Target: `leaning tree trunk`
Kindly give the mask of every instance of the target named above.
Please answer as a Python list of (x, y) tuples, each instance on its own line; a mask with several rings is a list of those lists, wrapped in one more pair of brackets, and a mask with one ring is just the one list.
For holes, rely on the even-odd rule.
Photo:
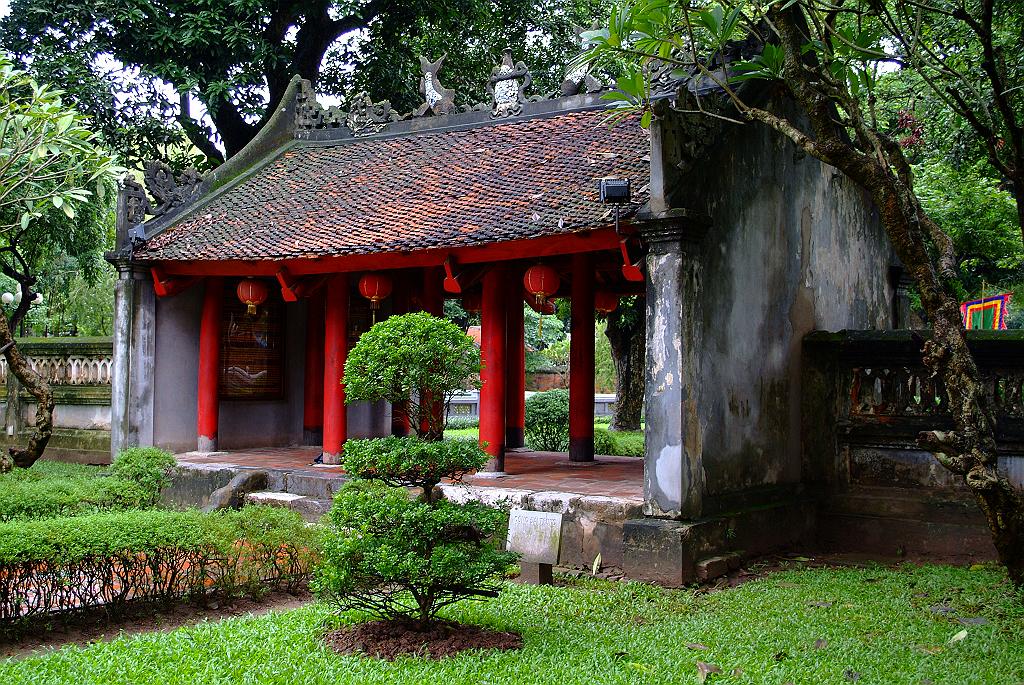
[(616, 378), (616, 401), (611, 430), (639, 430), (641, 425), (645, 380), (646, 331), (644, 303), (640, 298), (635, 298), (630, 302), (625, 302), (608, 316), (607, 325), (605, 333), (610, 343)]
[(36, 401), (35, 425), (24, 449), (11, 447), (8, 455), (0, 456), (0, 472), (9, 471), (13, 466), (28, 468), (41, 457), (52, 434), (54, 402), (51, 388), (44, 378), (34, 371), (16, 345), (6, 317), (0, 315), (0, 347), (4, 348), (4, 355), (10, 370)]

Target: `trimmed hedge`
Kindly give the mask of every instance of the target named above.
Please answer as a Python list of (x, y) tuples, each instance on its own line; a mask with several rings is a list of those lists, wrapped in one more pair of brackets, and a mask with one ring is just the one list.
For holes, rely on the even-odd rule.
[(135, 482), (149, 494), (151, 505), (156, 503), (163, 488), (170, 484), (171, 480), (169, 474), (171, 469), (177, 465), (176, 460), (172, 453), (155, 447), (133, 447), (119, 451), (109, 469), (111, 475), (124, 480)]
[(611, 431), (604, 427), (595, 427), (594, 441), (596, 454), (614, 456), (644, 457), (645, 440), (643, 431)]
[(569, 391), (562, 389), (557, 389), (536, 393), (528, 398), (525, 403), (525, 440), (528, 447), (533, 450), (558, 452), (567, 450), (569, 442)]
[(164, 603), (211, 594), (228, 597), (257, 593), (269, 589), (294, 589), (307, 579), (314, 555), (315, 535), (298, 514), (285, 509), (266, 507), (247, 507), (241, 510), (211, 513), (146, 510), (16, 522), (0, 524), (0, 628), (8, 629), (32, 618), (78, 612), (99, 606), (114, 616), (130, 603), (147, 601)]
[(136, 482), (107, 475), (107, 470), (95, 467), (39, 461), (29, 469), (16, 469), (0, 476), (0, 522), (15, 520), (77, 515), (139, 508), (149, 506), (152, 500), (151, 492)]

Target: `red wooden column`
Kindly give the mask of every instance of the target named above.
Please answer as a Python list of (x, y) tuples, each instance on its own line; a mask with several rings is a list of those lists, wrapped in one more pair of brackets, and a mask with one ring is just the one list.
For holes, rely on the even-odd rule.
[(484, 467), (485, 471), (500, 473), (504, 471), (504, 461), (506, 380), (506, 293), (510, 291), (519, 292), (518, 283), (509, 284), (506, 269), (493, 267), (484, 275), (481, 320), (481, 351), (483, 366), (481, 376), (479, 437), (481, 445), (492, 458)]
[[(505, 448), (524, 447), (525, 401), (525, 356), (523, 303), (520, 297), (511, 296), (507, 299), (506, 334), (506, 351), (507, 355), (506, 374), (506, 427)], [(509, 276), (516, 283), (522, 280), (522, 274), (517, 271)]]
[(324, 357), (325, 351), (324, 330), (325, 300), (322, 290), (309, 297), (307, 304), (304, 379), (304, 412), (303, 417), (304, 445), (318, 445), (322, 443), (324, 384)]
[(344, 389), (342, 382), (347, 354), (349, 305), (349, 279), (347, 274), (337, 274), (330, 277), (326, 285), (324, 338), (323, 457), (324, 463), (336, 464), (340, 462), (342, 448), (347, 436), (347, 418)]
[(571, 334), (569, 371), (570, 379), (569, 460), (573, 462), (589, 462), (594, 460), (594, 408), (595, 362), (594, 269), (593, 257), (588, 252), (574, 255), (572, 261), (571, 316), (570, 330)]
[(224, 292), (224, 282), (222, 278), (207, 278), (206, 282), (201, 319), (198, 370), (197, 419), (197, 448), (199, 452), (212, 452), (217, 450), (218, 444), (219, 399), (218, 390), (220, 373), (221, 341), (221, 328)]

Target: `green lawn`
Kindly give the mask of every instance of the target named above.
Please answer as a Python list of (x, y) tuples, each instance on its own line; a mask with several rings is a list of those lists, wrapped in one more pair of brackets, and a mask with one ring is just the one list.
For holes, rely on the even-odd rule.
[(511, 584), (499, 599), (451, 609), (450, 617), (523, 633), (526, 645), (520, 652), (466, 653), (445, 660), (405, 659), (390, 664), (370, 658), (336, 656), (318, 642), (324, 625), (336, 622), (321, 604), (278, 614), (205, 623), (190, 628), (126, 638), (0, 664), (0, 684), (112, 684), (305, 683), (570, 684), (698, 683), (698, 661), (716, 665), (723, 672), (710, 674), (707, 683), (901, 683), (1010, 684), (1024, 682), (1024, 600), (1011, 592), (1002, 572), (993, 568), (906, 567), (899, 569), (809, 569), (784, 571), (734, 589), (703, 595), (687, 591), (664, 591), (648, 585), (581, 581), (571, 587), (541, 588)]
[[(644, 435), (643, 431), (618, 431), (612, 432), (608, 431), (608, 424), (595, 424), (595, 434), (599, 437), (601, 433), (607, 434), (611, 449), (605, 446), (605, 451), (622, 456), (628, 456), (643, 457)], [(465, 429), (447, 429), (444, 434), (447, 439), (479, 439), (479, 428), (467, 428)]]

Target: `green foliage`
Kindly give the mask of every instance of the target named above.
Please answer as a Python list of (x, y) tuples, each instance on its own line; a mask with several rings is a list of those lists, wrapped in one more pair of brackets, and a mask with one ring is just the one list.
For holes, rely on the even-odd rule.
[(102, 605), (111, 615), (118, 615), (129, 602), (158, 601), (166, 603), (181, 598), (214, 594), (229, 597), (270, 588), (294, 588), (305, 578), (312, 560), (315, 538), (298, 514), (281, 508), (248, 507), (243, 510), (205, 514), (196, 511), (178, 512), (155, 510), (97, 514), (86, 516), (0, 523), (0, 627), (8, 629), (36, 617), (78, 612)]
[[(348, 103), (363, 89), (376, 101), (387, 98), (402, 113), (420, 105), (418, 54), (434, 59), (448, 53), (441, 81), (457, 91), (460, 105), (484, 100), (486, 79), (508, 45), (533, 68), (535, 94), (558, 90), (567, 58), (579, 49), (573, 25), (588, 25), (598, 12), (602, 0), (570, 0), (497, 3), (475, 0), (420, 0), (402, 3), (326, 0), (312, 3), (216, 0), (201, 3), (167, 0), (156, 11), (148, 1), (12, 0), (9, 14), (0, 25), (0, 43), (55, 79), (72, 94), (79, 106), (93, 117), (105, 140), (133, 162), (158, 155), (180, 168), (188, 165), (211, 166), (236, 153), (263, 126), (294, 73), (315, 82), (321, 92)], [(193, 98), (210, 114), (189, 110)]]
[(525, 426), (524, 430), (526, 443), (532, 450), (547, 451), (564, 451), (568, 449), (569, 403), (569, 390), (557, 389), (533, 394), (525, 402)]
[(170, 483), (169, 471), (178, 464), (170, 452), (154, 447), (134, 447), (120, 451), (113, 460), (109, 470), (112, 476), (137, 483), (149, 495), (151, 503), (156, 503), (163, 488)]
[(616, 373), (611, 344), (604, 332), (607, 326), (607, 322), (597, 322), (595, 333), (595, 393), (614, 393), (616, 389)]
[(479, 419), (469, 418), (461, 418), (457, 417), (448, 419), (446, 431), (457, 430), (475, 429), (479, 427)]
[(336, 497), (321, 543), (323, 560), (314, 579), (316, 590), (341, 611), (360, 609), (386, 620), (404, 619), (417, 621), (423, 625), (435, 620), (440, 609), (463, 599), (496, 596), (502, 574), (516, 556), (500, 550), (496, 543), (506, 524), (505, 513), (475, 502), (457, 504), (442, 500), (431, 503), (411, 500), (405, 491), (371, 482), (354, 480), (346, 484)]
[(38, 461), (29, 469), (15, 469), (8, 473), (0, 475), (0, 521), (24, 520), (60, 516), (72, 516), (145, 507), (151, 502), (151, 494), (134, 481), (109, 476), (100, 468), (54, 462)]
[[(80, 685), (84, 683), (216, 683), (237, 681), (241, 669), (251, 685), (290, 683), (404, 685), (416, 683), (515, 685), (577, 685), (700, 684), (698, 660), (721, 668), (706, 679), (706, 685), (778, 685), (782, 683), (882, 683), (902, 685), (1024, 682), (1024, 606), (997, 567), (976, 568), (910, 564), (898, 567), (796, 568), (712, 592), (662, 589), (648, 584), (564, 578), (554, 587), (509, 583), (497, 599), (451, 606), (447, 618), (523, 634), (523, 649), (509, 652), (470, 651), (439, 660), (416, 658), (393, 661), (358, 656), (340, 657), (322, 646), (321, 633), (342, 623), (320, 602), (296, 610), (197, 623), (177, 630), (145, 632), (0, 662), (0, 682), (15, 684)], [(985, 624), (963, 626), (957, 620), (984, 617)], [(967, 628), (967, 639), (950, 645), (950, 638)], [(950, 607), (950, 614), (931, 610), (937, 604)]]
[(595, 454), (615, 456), (643, 457), (645, 441), (643, 431), (612, 431), (605, 427), (596, 426), (594, 436)]
[(344, 448), (344, 466), (346, 473), (358, 478), (378, 480), (392, 487), (414, 487), (422, 490), (425, 502), (430, 500), (435, 486), (446, 478), (458, 481), (466, 474), (480, 469), (489, 458), (476, 441), (461, 440), (429, 441), (414, 437), (390, 437), (346, 441)]
[(953, 240), (959, 268), (958, 294), (962, 299), (981, 294), (983, 283), (992, 288), (1015, 284), (1024, 280), (1024, 251), (1014, 197), (1001, 187), (999, 182), (984, 175), (981, 163), (959, 169), (940, 161), (927, 160), (914, 168), (915, 189), (926, 211)]
[(474, 341), (452, 322), (419, 312), (392, 317), (377, 323), (362, 336), (349, 354), (345, 367), (346, 402), (385, 400), (406, 409), (410, 422), (420, 436), (440, 440), (443, 433), (445, 417), (452, 397), (458, 392), (479, 387), (480, 353)]

